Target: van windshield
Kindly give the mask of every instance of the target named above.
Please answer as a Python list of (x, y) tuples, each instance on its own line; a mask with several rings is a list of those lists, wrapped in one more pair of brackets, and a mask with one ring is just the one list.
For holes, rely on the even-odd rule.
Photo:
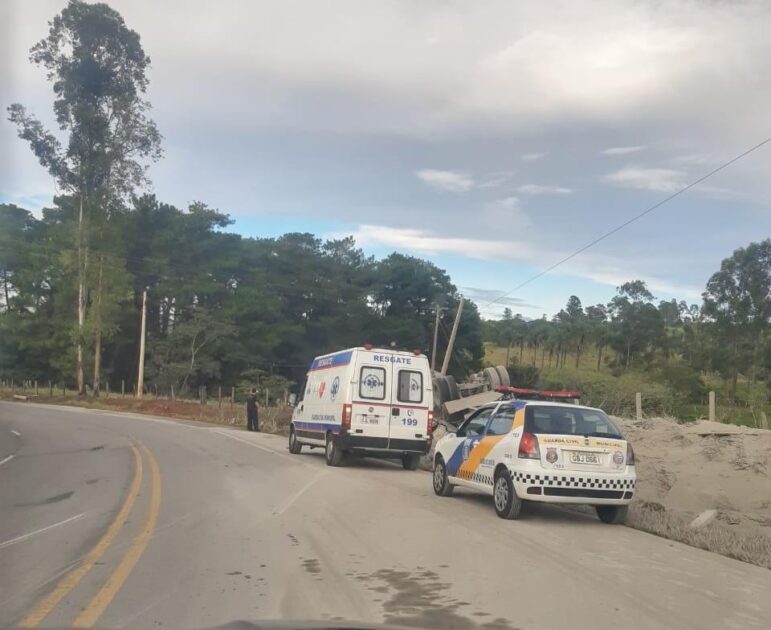
[(624, 438), (620, 430), (604, 412), (597, 410), (581, 409), (570, 406), (527, 405), (525, 417), (525, 431), (537, 434), (579, 435), (589, 437), (602, 437), (620, 439)]

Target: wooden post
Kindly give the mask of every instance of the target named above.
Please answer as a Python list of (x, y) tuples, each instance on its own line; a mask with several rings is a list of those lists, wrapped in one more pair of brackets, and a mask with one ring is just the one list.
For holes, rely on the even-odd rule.
[(171, 384), (171, 399), (174, 400), (175, 400), (175, 395), (174, 386), (175, 385)]
[(145, 352), (146, 324), (146, 308), (147, 290), (143, 290), (142, 312), (141, 321), (140, 344), (139, 359), (138, 364), (137, 389), (136, 393), (137, 399), (141, 399), (143, 395), (144, 385), (144, 374)]
[(269, 390), (270, 389), (266, 388), (265, 393), (265, 406), (267, 409), (269, 402)]
[(636, 416), (637, 420), (642, 420), (642, 397), (641, 392), (637, 392), (636, 395)]
[(760, 428), (768, 430), (769, 428), (769, 424), (767, 416), (765, 412), (761, 410), (760, 413)]
[(232, 385), (231, 390), (230, 403), (231, 411), (234, 406), (235, 398), (235, 387), (233, 386)]
[(53, 397), (53, 388), (52, 381), (49, 380), (49, 399), (52, 399)]
[(709, 391), (709, 408), (708, 417), (710, 422), (716, 422), (716, 400), (714, 391)]
[(446, 375), (450, 360), (462, 313), (464, 303), (464, 299), (462, 295), (460, 295), (458, 309), (456, 314), (446, 352), (441, 370), (441, 374), (442, 376)]
[(125, 379), (122, 379), (121, 382), (121, 397), (125, 397)]
[(62, 393), (63, 397), (66, 397), (66, 383), (62, 383)]
[(35, 397), (39, 395), (38, 386), (38, 382), (36, 379), (34, 382)]
[(222, 405), (222, 389), (221, 385), (219, 386), (218, 387), (218, 408), (221, 409)]

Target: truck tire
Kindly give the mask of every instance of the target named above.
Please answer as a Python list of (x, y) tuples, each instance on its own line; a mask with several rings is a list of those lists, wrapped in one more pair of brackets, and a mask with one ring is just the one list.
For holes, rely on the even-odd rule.
[(494, 390), (501, 385), (500, 377), (496, 369), (488, 367), (483, 370), (483, 374), (490, 386), (490, 390)]
[(460, 391), (458, 387), (457, 383), (454, 377), (450, 375), (444, 377), (447, 383), (449, 391), (449, 400), (458, 400), (460, 397)]
[(420, 455), (416, 454), (402, 454), (401, 459), (402, 465), (405, 470), (416, 470), (420, 462)]
[(439, 376), (436, 380), (436, 389), (439, 395), (438, 398), (439, 398), (438, 403), (435, 400), (435, 406), (441, 407), (442, 404), (451, 400), (450, 395), (449, 385), (447, 382), (445, 377)]
[(516, 494), (510, 472), (506, 469), (496, 475), (494, 485), (494, 492), (493, 496), (495, 509), (498, 516), (505, 519), (517, 519), (520, 515), (523, 501)]
[(302, 450), (302, 445), (297, 439), (294, 427), (291, 427), (289, 437), (289, 452), (292, 454), (300, 454)]
[(612, 524), (623, 524), (626, 519), (628, 511), (628, 506), (626, 505), (621, 506), (615, 505), (600, 505), (595, 507), (598, 517), (603, 523)]
[(499, 365), (495, 369), (498, 374), (501, 386), (505, 386), (506, 387), (510, 386), (510, 379), (508, 371), (505, 366)]
[(444, 461), (441, 455), (437, 455), (434, 462), (433, 481), (433, 486), (435, 493), (439, 496), (448, 497), (453, 495), (453, 487), (449, 482)]
[(327, 433), (325, 452), (326, 465), (330, 466), (340, 466), (343, 460), (344, 452), (338, 448), (336, 441), (331, 433)]

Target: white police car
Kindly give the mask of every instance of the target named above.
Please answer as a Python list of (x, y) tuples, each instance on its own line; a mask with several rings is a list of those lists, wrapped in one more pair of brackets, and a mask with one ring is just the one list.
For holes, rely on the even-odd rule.
[(608, 523), (623, 523), (637, 484), (633, 449), (610, 418), (601, 410), (584, 406), (535, 400), (503, 400), (480, 407), (461, 424), (455, 433), (449, 433), (437, 442), (434, 458), (433, 488), (438, 496), (451, 496), (454, 486), (467, 487), (493, 496), (496, 513), (503, 518), (516, 519), (524, 501), (594, 505), (601, 521)]

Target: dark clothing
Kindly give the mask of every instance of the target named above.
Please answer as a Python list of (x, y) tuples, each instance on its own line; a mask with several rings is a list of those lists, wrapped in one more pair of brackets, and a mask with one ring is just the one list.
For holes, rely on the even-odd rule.
[(247, 429), (250, 431), (258, 431), (258, 407), (255, 394), (248, 394), (246, 401), (247, 423)]

